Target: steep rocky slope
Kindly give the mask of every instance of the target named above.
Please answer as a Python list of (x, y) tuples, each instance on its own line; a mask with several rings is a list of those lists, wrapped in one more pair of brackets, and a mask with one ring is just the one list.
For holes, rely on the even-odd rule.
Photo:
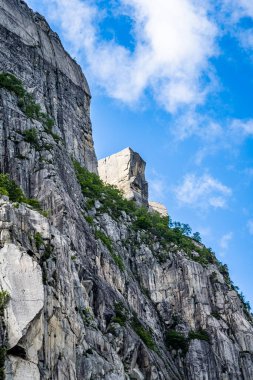
[[(56, 34), (52, 32), (43, 18), (32, 12), (22, 0), (0, 0), (0, 73), (10, 72), (16, 76), (0, 77), (0, 134), (1, 142), (0, 167), (2, 173), (8, 173), (26, 194), (17, 196), (18, 190), (6, 177), (1, 176), (0, 226), (0, 378), (11, 380), (46, 380), (145, 379), (244, 380), (253, 379), (253, 329), (251, 317), (230, 280), (226, 268), (217, 261), (211, 252), (178, 231), (166, 228), (166, 219), (146, 211), (123, 199), (115, 189), (103, 185), (95, 174), (89, 174), (83, 166), (96, 173), (97, 163), (93, 147), (89, 111), (90, 95), (87, 83), (78, 66), (64, 50)], [(22, 80), (23, 86), (15, 78)]]

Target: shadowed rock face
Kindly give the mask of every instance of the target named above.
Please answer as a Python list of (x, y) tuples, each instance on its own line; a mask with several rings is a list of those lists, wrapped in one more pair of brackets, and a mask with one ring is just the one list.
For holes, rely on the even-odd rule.
[[(63, 48), (58, 36), (49, 27), (45, 19), (37, 13), (33, 13), (22, 0), (0, 0), (0, 70), (7, 71), (16, 75), (24, 84), (28, 91), (34, 95), (44, 111), (50, 115), (55, 121), (54, 131), (63, 138), (67, 152), (77, 159), (91, 171), (97, 171), (97, 163), (93, 145), (89, 112), (90, 102), (90, 91), (86, 80), (80, 68)], [(9, 110), (4, 106), (1, 117), (5, 119), (16, 118), (16, 130), (18, 126), (22, 131), (23, 117), (16, 109)], [(1, 104), (7, 101), (6, 96), (1, 96)], [(3, 163), (2, 169), (6, 168)], [(9, 146), (6, 155), (10, 149)]]
[(146, 164), (139, 154), (135, 152), (130, 148), (127, 148), (119, 152), (108, 157), (102, 159), (98, 161), (98, 170), (100, 178), (106, 183), (116, 186), (123, 191), (125, 197), (130, 200), (135, 200), (140, 205), (148, 205), (148, 184), (145, 179), (145, 168)]
[[(0, 288), (9, 292), (10, 299), (4, 311), (0, 311), (0, 345), (7, 348), (5, 371), (7, 380), (29, 379), (34, 380), (131, 380), (249, 380), (253, 378), (253, 332), (252, 321), (238, 296), (215, 264), (202, 265), (191, 258), (199, 254), (193, 251), (191, 256), (173, 244), (165, 243), (150, 233), (132, 227), (135, 219), (124, 212), (116, 218), (104, 212), (99, 201), (90, 207), (88, 199), (84, 198), (76, 178), (72, 163), (72, 157), (91, 170), (96, 171), (96, 159), (93, 147), (89, 114), (90, 95), (86, 82), (79, 68), (64, 51), (57, 36), (49, 29), (44, 19), (30, 11), (23, 1), (0, 0), (0, 70), (12, 72), (23, 81), (25, 88), (32, 92), (44, 111), (55, 119), (53, 131), (62, 137), (56, 141), (40, 122), (27, 118), (18, 106), (17, 97), (10, 91), (0, 88), (0, 155), (1, 171), (8, 172), (29, 196), (39, 199), (44, 209), (49, 211), (48, 218), (27, 206), (10, 202), (6, 196), (0, 198)], [(190, 330), (197, 332), (202, 329), (209, 335), (193, 335), (185, 352), (165, 344), (166, 331), (176, 331), (188, 337)], [(25, 141), (24, 133), (32, 128), (37, 130), (37, 143)]]

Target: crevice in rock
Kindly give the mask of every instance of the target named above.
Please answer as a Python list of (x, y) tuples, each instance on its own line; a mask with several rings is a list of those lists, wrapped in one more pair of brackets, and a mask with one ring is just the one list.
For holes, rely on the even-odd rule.
[(27, 355), (25, 349), (22, 347), (18, 345), (15, 346), (11, 348), (12, 349), (7, 350), (7, 354), (10, 355), (19, 357), (26, 360), (27, 359)]

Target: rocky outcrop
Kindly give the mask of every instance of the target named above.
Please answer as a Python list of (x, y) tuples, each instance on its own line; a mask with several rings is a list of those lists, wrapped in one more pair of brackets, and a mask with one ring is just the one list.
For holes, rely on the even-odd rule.
[(100, 177), (104, 182), (115, 186), (121, 190), (126, 198), (130, 200), (134, 200), (141, 205), (147, 205), (148, 201), (148, 185), (145, 179), (145, 168), (146, 164), (139, 154), (135, 152), (130, 148), (126, 148), (126, 149), (98, 161), (98, 171)]
[[(124, 201), (120, 203), (122, 210), (117, 208), (113, 191), (109, 202), (96, 176), (77, 179), (72, 159), (96, 173), (96, 159), (93, 147), (89, 114), (90, 97), (86, 82), (78, 67), (64, 51), (58, 39), (41, 16), (32, 13), (22, 0), (1, 0), (0, 17), (1, 54), (0, 71), (10, 71), (23, 81), (24, 87), (31, 92), (43, 110), (54, 119), (53, 131), (47, 130), (41, 121), (27, 116), (22, 110), (15, 93), (5, 88), (0, 88), (0, 170), (9, 174), (30, 198), (39, 200), (42, 208), (37, 211), (25, 204), (12, 202), (4, 195), (0, 202), (0, 298), (4, 289), (9, 293), (10, 301), (0, 311), (0, 326), (1, 360), (6, 353), (5, 372), (7, 380), (31, 379), (36, 380), (128, 380), (132, 379), (145, 380), (247, 380), (252, 378), (253, 366), (253, 330), (251, 317), (230, 281), (226, 270), (214, 258), (210, 252), (187, 239), (180, 245), (181, 236), (169, 231), (165, 238), (158, 229), (154, 232), (145, 213), (138, 217)], [(132, 153), (128, 151), (124, 162), (137, 162), (132, 176), (137, 178), (132, 196), (138, 195), (136, 199), (147, 202), (144, 174), (144, 163)], [(94, 194), (86, 190), (92, 183)], [(165, 228), (161, 217), (161, 232)]]
[(149, 202), (149, 210), (152, 212), (153, 211), (157, 212), (163, 216), (166, 217), (168, 217), (168, 211), (166, 207), (162, 204), (158, 202), (150, 201)]
[(135, 152), (130, 148), (127, 148), (119, 152), (98, 161), (98, 172), (101, 179), (106, 183), (114, 186), (121, 190), (125, 198), (129, 200), (134, 200), (139, 206), (147, 206), (151, 212), (157, 212), (163, 216), (168, 217), (168, 213), (167, 209), (163, 204), (156, 202), (152, 202), (148, 200), (148, 183), (145, 178), (145, 170), (146, 164), (139, 154)]
[[(37, 13), (33, 13), (22, 0), (0, 0), (0, 69), (14, 74), (23, 81), (29, 92), (33, 94), (43, 110), (47, 112), (55, 121), (54, 132), (59, 134), (64, 141), (67, 152), (81, 162), (92, 171), (97, 171), (97, 163), (93, 145), (89, 112), (90, 100), (90, 91), (86, 80), (80, 68), (64, 49), (57, 34), (51, 30), (45, 19)], [(18, 110), (7, 107), (3, 107), (3, 103), (8, 102), (8, 97), (2, 94), (1, 99), (2, 113), (1, 120), (16, 119), (16, 129), (21, 129), (25, 121)], [(9, 145), (6, 151), (2, 151), (1, 155), (10, 153), (11, 149)], [(4, 142), (2, 138), (1, 145), (5, 145)]]

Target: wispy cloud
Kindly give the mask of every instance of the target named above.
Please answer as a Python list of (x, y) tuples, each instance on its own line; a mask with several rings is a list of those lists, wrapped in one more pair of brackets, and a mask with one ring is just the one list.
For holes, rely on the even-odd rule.
[(229, 232), (225, 234), (220, 238), (219, 245), (220, 249), (221, 249), (220, 254), (223, 258), (226, 254), (228, 249), (229, 249), (230, 243), (233, 237), (233, 233), (231, 232)]
[(103, 39), (99, 29), (101, 18), (106, 17), (106, 13), (99, 10), (95, 2), (84, 2), (80, 0), (41, 0), (47, 6), (47, 16), (59, 24), (66, 40), (71, 44), (75, 55), (80, 55), (85, 59), (89, 74), (94, 81), (105, 89), (108, 95), (127, 103), (138, 102), (147, 90), (151, 91), (155, 99), (169, 112), (175, 112), (181, 106), (194, 106), (203, 102), (209, 89), (212, 68), (209, 61), (217, 52), (216, 45), (217, 27), (208, 19), (208, 11), (209, 1), (203, 2), (199, 0), (178, 0), (174, 2), (163, 0), (118, 0), (117, 15), (121, 12), (131, 19), (133, 27), (132, 33), (134, 37), (134, 49), (131, 50), (117, 43), (116, 39), (108, 40)]
[(251, 235), (253, 235), (253, 220), (249, 220), (247, 224), (248, 230)]
[(156, 170), (152, 170), (151, 175), (148, 181), (149, 183), (149, 192), (150, 200), (158, 200), (162, 201), (165, 197), (166, 198), (168, 187), (167, 182), (166, 184), (166, 179), (155, 171)]
[(199, 177), (194, 174), (187, 174), (184, 178), (182, 183), (174, 189), (175, 196), (180, 205), (187, 205), (191, 207), (197, 208), (206, 209), (210, 207), (215, 208), (225, 208), (227, 205), (227, 199), (231, 196), (232, 192), (230, 188), (223, 184), (219, 181), (208, 174), (205, 174)]
[(221, 237), (219, 244), (220, 248), (224, 249), (222, 250), (227, 250), (229, 246), (229, 244), (233, 236), (233, 234), (234, 233), (230, 232), (228, 233), (227, 233)]
[(172, 129), (175, 141), (182, 141), (192, 137), (198, 137), (199, 141), (202, 143), (196, 153), (195, 160), (197, 164), (200, 164), (206, 156), (216, 153), (220, 150), (228, 150), (232, 153), (248, 138), (253, 136), (253, 119), (233, 119), (217, 120), (213, 119), (207, 115), (202, 115), (194, 110), (189, 110), (175, 119), (174, 124)]

